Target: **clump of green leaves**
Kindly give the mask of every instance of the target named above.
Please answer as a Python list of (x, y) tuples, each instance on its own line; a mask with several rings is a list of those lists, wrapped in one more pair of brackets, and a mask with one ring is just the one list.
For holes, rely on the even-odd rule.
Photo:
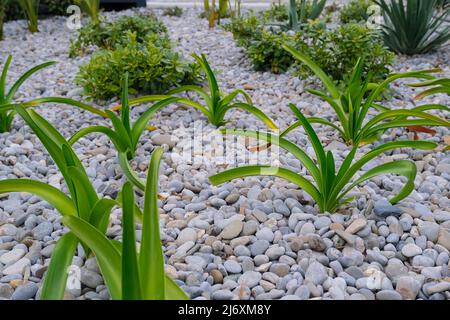
[[(142, 190), (145, 190), (145, 184), (134, 172), (129, 165), (128, 160), (134, 158), (136, 148), (141, 136), (146, 129), (148, 123), (152, 117), (157, 111), (166, 106), (176, 102), (185, 103), (191, 102), (184, 98), (166, 96), (156, 96), (154, 101), (159, 101), (153, 105), (140, 115), (138, 119), (133, 124), (130, 115), (130, 107), (128, 93), (128, 74), (125, 74), (122, 83), (122, 92), (120, 108), (115, 108), (120, 111), (119, 117), (112, 110), (105, 110), (106, 118), (111, 121), (112, 127), (101, 125), (90, 126), (82, 129), (77, 132), (69, 139), (69, 143), (73, 144), (83, 137), (92, 133), (101, 133), (106, 135), (113, 143), (118, 153), (119, 163), (126, 176), (134, 185)], [(139, 101), (146, 100), (145, 97), (138, 98)]]
[(253, 166), (244, 166), (228, 170), (209, 177), (214, 186), (238, 178), (249, 176), (273, 176), (285, 179), (297, 185), (310, 195), (318, 205), (321, 212), (333, 213), (342, 205), (354, 199), (345, 197), (354, 187), (376, 176), (384, 174), (396, 174), (405, 176), (407, 181), (404, 187), (389, 202), (395, 203), (407, 197), (414, 189), (414, 180), (416, 176), (416, 166), (414, 162), (403, 160), (392, 162), (388, 162), (372, 168), (357, 178), (356, 174), (364, 165), (386, 151), (399, 148), (417, 148), (427, 150), (434, 149), (437, 145), (431, 142), (423, 141), (396, 141), (378, 145), (358, 160), (354, 161), (358, 147), (354, 145), (339, 167), (337, 164), (331, 151), (326, 152), (311, 124), (295, 106), (291, 104), (290, 107), (297, 117), (300, 124), (304, 129), (311, 143), (315, 153), (316, 159), (311, 158), (303, 149), (281, 136), (274, 135), (270, 133), (256, 131), (225, 129), (221, 131), (225, 134), (231, 134), (260, 139), (276, 145), (289, 152), (299, 160), (312, 177), (313, 182), (304, 177), (304, 173), (298, 173), (291, 170), (279, 167), (257, 165)]
[(81, 67), (76, 79), (76, 83), (84, 87), (85, 94), (93, 98), (104, 100), (120, 95), (122, 77), (125, 73), (129, 72), (129, 90), (131, 94), (144, 93), (161, 93), (179, 85), (196, 83), (199, 76), (199, 69), (197, 64), (188, 62), (178, 53), (173, 50), (170, 40), (166, 37), (160, 37), (154, 34), (149, 35), (145, 42), (138, 42), (135, 34), (128, 34), (128, 43), (113, 50), (99, 50), (93, 54), (89, 63)]
[(183, 9), (177, 6), (174, 7), (166, 8), (163, 13), (164, 16), (170, 16), (181, 17), (183, 13)]
[[(343, 25), (335, 29), (328, 30), (324, 24), (318, 21), (313, 21), (303, 26), (301, 32), (285, 32), (264, 25), (264, 21), (255, 14), (237, 19), (233, 19), (231, 23), (224, 27), (227, 31), (231, 31), (238, 45), (245, 48), (248, 56), (256, 70), (264, 71), (269, 70), (275, 73), (284, 72), (295, 64), (295, 60), (282, 50), (281, 43), (286, 42), (299, 51), (316, 59), (316, 63), (330, 76), (336, 81), (342, 81), (345, 75), (350, 75), (356, 62), (360, 57), (364, 58), (364, 72), (371, 70), (373, 77), (378, 80), (383, 79), (389, 72), (389, 66), (393, 63), (395, 55), (386, 48), (382, 38), (379, 33), (360, 24), (354, 23)], [(311, 76), (311, 70), (300, 63), (297, 67), (298, 74), (302, 77)]]
[(436, 0), (394, 0), (390, 1), (382, 0), (375, 0), (373, 1), (381, 7), (384, 18), (384, 23), (382, 31), (387, 46), (397, 53), (401, 53), (409, 55), (425, 53), (439, 48), (450, 40), (450, 26), (447, 20), (450, 15), (450, 10), (439, 10)]
[[(411, 109), (400, 109), (392, 110), (376, 103), (387, 86), (395, 80), (403, 78), (430, 78), (429, 73), (439, 70), (423, 70), (389, 75), (384, 81), (377, 83), (372, 83), (371, 72), (363, 78), (363, 62), (360, 58), (354, 67), (353, 71), (347, 81), (342, 83), (342, 87), (338, 88), (327, 74), (309, 57), (288, 46), (283, 46), (287, 51), (313, 71), (323, 84), (325, 91), (312, 90), (308, 91), (328, 102), (335, 112), (338, 119), (339, 126), (325, 119), (316, 117), (309, 118), (310, 122), (323, 124), (337, 130), (345, 142), (356, 146), (377, 140), (382, 132), (392, 128), (414, 126), (445, 126), (450, 127), (450, 122), (425, 112), (425, 111), (433, 109), (450, 111), (447, 107), (439, 105), (425, 105)], [(378, 113), (371, 119), (367, 121), (368, 112), (375, 109)], [(302, 123), (297, 123), (280, 134), (283, 136)]]
[(19, 4), (24, 12), (28, 20), (28, 28), (31, 33), (39, 32), (38, 25), (39, 0), (19, 0)]
[(76, 40), (71, 42), (69, 55), (72, 57), (83, 54), (86, 49), (90, 46), (95, 46), (104, 49), (112, 50), (118, 46), (122, 46), (126, 45), (129, 39), (129, 33), (134, 33), (137, 42), (145, 42), (148, 37), (153, 34), (157, 34), (163, 37), (167, 37), (167, 28), (154, 14), (148, 15), (124, 16), (110, 22), (103, 21), (98, 24), (92, 22), (81, 28)]
[(372, 0), (352, 0), (342, 8), (340, 12), (339, 18), (342, 23), (359, 22), (363, 22), (367, 21), (368, 17), (368, 11), (369, 7), (373, 4)]
[[(301, 33), (297, 33), (293, 39), (289, 43), (299, 51), (315, 59), (315, 63), (329, 75), (333, 80), (338, 81), (345, 80), (345, 76), (350, 75), (355, 65), (359, 58), (363, 58), (363, 71), (365, 76), (370, 70), (372, 78), (378, 81), (384, 79), (389, 73), (389, 67), (394, 61), (395, 55), (384, 46), (383, 40), (379, 33), (368, 28), (364, 25), (353, 23), (349, 23), (332, 30), (327, 30), (319, 25), (312, 25), (308, 32)], [(305, 77), (311, 74), (311, 70), (301, 63), (297, 69), (301, 76)]]

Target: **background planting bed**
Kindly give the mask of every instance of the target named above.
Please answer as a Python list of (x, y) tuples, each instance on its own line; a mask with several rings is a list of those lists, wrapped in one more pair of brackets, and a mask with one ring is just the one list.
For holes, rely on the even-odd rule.
[[(160, 223), (168, 276), (178, 279), (183, 288), (194, 299), (306, 299), (319, 297), (337, 299), (449, 299), (450, 201), (450, 157), (448, 153), (404, 149), (385, 155), (364, 167), (363, 172), (378, 163), (403, 159), (414, 159), (419, 169), (413, 194), (394, 207), (384, 201), (399, 190), (405, 181), (396, 176), (383, 176), (355, 189), (359, 199), (332, 215), (318, 215), (309, 196), (284, 180), (252, 177), (212, 187), (206, 178), (218, 170), (214, 164), (190, 165), (176, 155), (182, 150), (183, 143), (170, 140), (169, 135), (182, 126), (194, 135), (194, 123), (199, 120), (206, 128), (212, 128), (196, 110), (170, 107), (159, 112), (150, 123), (159, 129), (145, 133), (132, 165), (144, 175), (151, 152), (156, 145), (164, 144), (167, 151), (160, 172)], [(208, 29), (206, 20), (197, 18), (199, 11), (186, 10), (182, 17), (162, 17), (172, 37), (186, 57), (191, 52), (205, 53), (214, 69), (223, 70), (217, 77), (226, 92), (242, 86), (252, 95), (254, 102), (284, 129), (295, 120), (286, 105), (294, 102), (306, 113), (328, 119), (333, 113), (323, 101), (305, 92), (308, 83), (290, 75), (253, 72), (241, 48), (236, 47), (230, 34), (218, 28)], [(39, 296), (39, 288), (56, 240), (66, 231), (60, 223), (60, 215), (49, 205), (32, 196), (16, 193), (0, 199), (0, 299), (33, 299)], [(72, 59), (68, 57), (69, 40), (77, 34), (66, 29), (64, 16), (40, 21), (40, 33), (27, 34), (25, 21), (8, 22), (5, 26), (5, 40), (0, 43), (0, 57), (13, 54), (9, 81), (32, 65), (53, 59), (59, 63), (36, 74), (21, 89), (18, 98), (23, 101), (40, 96), (65, 96), (81, 100), (81, 89), (72, 84), (79, 66), (89, 61), (89, 55)], [(29, 177), (64, 189), (60, 174), (39, 141), (18, 117), (11, 133), (0, 134), (0, 179)], [(99, 194), (115, 197), (125, 179), (117, 162), (116, 151), (105, 136), (90, 135), (74, 146)], [(109, 295), (94, 259), (86, 259), (81, 249), (72, 262), (81, 268), (82, 289), (66, 290), (67, 299), (108, 299)], [(83, 127), (104, 122), (101, 118), (70, 107), (43, 107), (36, 109), (67, 137)], [(448, 47), (438, 52), (419, 56), (398, 58), (394, 71), (443, 67), (442, 77), (450, 77), (450, 52)], [(385, 104), (394, 108), (412, 106), (411, 97), (420, 90), (400, 86), (401, 80), (393, 88), (393, 98)], [(230, 113), (231, 127), (255, 129), (264, 129), (264, 125), (248, 114), (237, 110)], [(320, 139), (340, 158), (347, 149), (334, 132), (324, 127), (318, 130)], [(116, 209), (111, 216), (108, 236), (121, 239), (121, 210)], [(449, 144), (450, 129), (438, 127), (434, 136), (419, 134), (422, 138), (442, 144)], [(288, 137), (311, 154), (312, 150), (302, 130), (297, 130)], [(400, 128), (382, 137), (383, 140), (412, 138), (414, 134)], [(449, 96), (436, 95), (423, 102), (450, 105)], [(280, 162), (299, 171), (299, 164), (289, 155), (282, 154)], [(105, 13), (109, 18), (133, 12), (126, 11), (119, 13)], [(133, 117), (145, 110), (143, 106), (132, 110)], [(373, 146), (365, 146), (359, 152), (368, 152)], [(436, 112), (442, 118), (448, 117), (448, 113)], [(288, 240), (295, 231), (299, 236)], [(98, 108), (114, 106), (112, 102)]]

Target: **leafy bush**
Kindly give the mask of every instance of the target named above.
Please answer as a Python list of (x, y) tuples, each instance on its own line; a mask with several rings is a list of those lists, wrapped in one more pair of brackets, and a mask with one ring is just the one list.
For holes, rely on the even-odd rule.
[[(336, 29), (327, 30), (324, 24), (318, 21), (312, 21), (303, 27), (302, 32), (284, 32), (276, 28), (264, 26), (261, 18), (255, 15), (249, 16), (232, 20), (224, 29), (231, 32), (238, 45), (245, 48), (248, 56), (256, 70), (263, 71), (269, 70), (275, 73), (286, 71), (296, 61), (282, 50), (281, 43), (286, 42), (307, 55), (315, 58), (318, 65), (336, 81), (343, 80), (345, 75), (349, 75), (359, 57), (364, 58), (364, 74), (371, 70), (373, 77), (378, 80), (384, 78), (389, 72), (388, 68), (393, 62), (395, 55), (385, 48), (381, 35), (377, 32), (357, 23), (346, 24)], [(301, 64), (298, 67), (298, 73), (302, 78), (312, 74), (310, 69)]]
[(135, 33), (129, 33), (126, 45), (119, 45), (115, 50), (100, 50), (94, 53), (87, 65), (82, 66), (76, 78), (76, 82), (84, 87), (85, 94), (95, 99), (107, 99), (120, 95), (122, 78), (125, 73), (129, 72), (129, 90), (133, 95), (139, 92), (154, 93), (161, 93), (175, 86), (194, 83), (198, 79), (199, 69), (197, 64), (186, 62), (181, 55), (173, 51), (171, 41), (166, 37), (162, 38), (155, 34), (150, 34), (144, 42), (139, 42)]
[(369, 6), (373, 4), (372, 0), (352, 0), (341, 9), (340, 14), (340, 20), (342, 23), (359, 22), (363, 22), (367, 21), (368, 17), (367, 13)]
[[(363, 58), (363, 74), (365, 75), (370, 71), (374, 80), (380, 80), (387, 76), (389, 72), (388, 67), (393, 63), (395, 55), (384, 46), (383, 39), (377, 31), (370, 29), (363, 25), (352, 23), (343, 25), (336, 29), (330, 30), (326, 30), (319, 26), (312, 26), (307, 32), (297, 33), (292, 45), (307, 55), (314, 58), (318, 66), (326, 72), (335, 81), (345, 80), (345, 75), (350, 75), (352, 70), (359, 58)], [(301, 63), (298, 67), (299, 74), (303, 77), (307, 76), (311, 74), (311, 70)]]
[(135, 33), (136, 37), (136, 41), (141, 43), (145, 41), (146, 37), (151, 34), (159, 34), (166, 37), (167, 30), (164, 24), (154, 15), (137, 15), (135, 16), (124, 16), (112, 22), (102, 22), (98, 24), (92, 22), (80, 29), (77, 40), (71, 42), (70, 51), (70, 55), (71, 57), (82, 54), (88, 46), (96, 46), (105, 49), (113, 49), (120, 45), (125, 45), (128, 40), (128, 33)]
[[(374, 0), (382, 9), (384, 18), (383, 35), (387, 46), (397, 53), (401, 53), (409, 55), (425, 53), (437, 49), (446, 43), (450, 38), (450, 26), (447, 19), (450, 15), (450, 10), (439, 10), (437, 0), (431, 0), (424, 1), (420, 0), (393, 0), (388, 2), (385, 0)], [(444, 6), (445, 4), (439, 4)]]
[(282, 49), (282, 43), (290, 38), (284, 32), (278, 31), (271, 31), (266, 29), (262, 29), (259, 34), (255, 34), (247, 49), (247, 54), (253, 65), (255, 70), (260, 71), (269, 70), (274, 73), (279, 73), (284, 72), (292, 65), (294, 61), (291, 56)]
[[(306, 19), (316, 19), (320, 14), (323, 10), (325, 5), (325, 1), (311, 0), (296, 0), (295, 5), (298, 17), (303, 17)], [(273, 2), (269, 10), (263, 11), (263, 16), (266, 21), (277, 21), (281, 22), (289, 19), (289, 12), (288, 8), (286, 4), (280, 1), (276, 2)]]

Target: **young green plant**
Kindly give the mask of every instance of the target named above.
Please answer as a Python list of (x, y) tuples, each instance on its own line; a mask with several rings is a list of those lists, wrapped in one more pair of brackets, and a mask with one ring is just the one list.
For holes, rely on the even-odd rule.
[(121, 194), (123, 211), (123, 242), (119, 243), (108, 239), (105, 234), (84, 220), (76, 216), (64, 216), (62, 222), (84, 243), (93, 250), (96, 257), (102, 274), (113, 299), (134, 300), (187, 300), (187, 296), (170, 277), (166, 276), (164, 270), (164, 257), (160, 238), (159, 221), (159, 215), (157, 203), (159, 167), (163, 153), (163, 149), (159, 147), (154, 150), (151, 158), (145, 191), (142, 227), (142, 239), (139, 252), (137, 251), (135, 235), (136, 231), (135, 220), (135, 211), (138, 210), (135, 204), (133, 187), (128, 181), (124, 186)]
[(69, 139), (69, 143), (73, 144), (86, 135), (93, 133), (101, 133), (106, 135), (112, 142), (117, 150), (119, 159), (119, 163), (130, 181), (143, 191), (145, 188), (145, 182), (140, 179), (134, 172), (129, 165), (128, 161), (134, 158), (136, 148), (140, 138), (148, 126), (148, 123), (154, 114), (162, 108), (176, 102), (182, 102), (186, 99), (168, 96), (157, 102), (140, 115), (133, 124), (130, 117), (130, 107), (128, 97), (128, 74), (125, 74), (122, 81), (122, 92), (120, 114), (118, 117), (112, 110), (105, 110), (106, 118), (110, 120), (112, 124), (112, 128), (102, 125), (96, 125), (87, 127), (82, 129), (77, 132)]
[[(438, 69), (430, 70), (413, 71), (404, 73), (392, 74), (379, 84), (370, 83), (370, 73), (364, 80), (362, 72), (363, 64), (362, 58), (358, 60), (349, 79), (345, 84), (345, 89), (339, 89), (332, 80), (317, 64), (304, 54), (287, 45), (283, 45), (284, 49), (291, 53), (295, 58), (310, 68), (321, 81), (326, 91), (322, 91), (309, 89), (308, 91), (329, 103), (335, 112), (338, 119), (339, 125), (319, 117), (310, 117), (309, 121), (313, 123), (319, 123), (336, 129), (346, 143), (354, 145), (369, 143), (377, 139), (381, 133), (392, 128), (414, 126), (450, 126), (449, 121), (425, 112), (432, 109), (450, 111), (448, 107), (435, 104), (424, 105), (410, 109), (401, 109), (393, 110), (376, 103), (390, 83), (400, 78), (430, 78), (429, 73), (439, 71)], [(377, 111), (376, 116), (366, 122), (368, 112), (373, 109)], [(297, 122), (280, 134), (283, 136), (302, 123)], [(409, 120), (408, 117), (415, 117)]]
[(439, 48), (450, 40), (450, 26), (447, 19), (450, 15), (450, 10), (439, 10), (437, 0), (389, 0), (373, 0), (377, 5), (381, 7), (384, 18), (384, 23), (382, 30), (386, 45), (395, 52), (409, 55), (418, 54), (422, 54)]
[(312, 145), (316, 158), (316, 162), (304, 151), (300, 147), (283, 137), (264, 132), (242, 130), (222, 129), (223, 134), (232, 134), (264, 140), (270, 144), (274, 144), (287, 151), (297, 158), (311, 175), (313, 182), (304, 177), (304, 173), (298, 173), (285, 168), (259, 165), (245, 166), (228, 170), (209, 177), (213, 185), (218, 185), (231, 180), (248, 176), (271, 176), (283, 178), (297, 185), (310, 195), (318, 205), (321, 212), (333, 213), (342, 205), (354, 199), (345, 197), (354, 187), (376, 176), (384, 174), (397, 174), (406, 177), (407, 181), (405, 185), (395, 196), (390, 199), (390, 203), (395, 203), (407, 197), (414, 189), (414, 180), (416, 176), (416, 167), (413, 162), (404, 160), (384, 163), (369, 170), (358, 177), (354, 177), (364, 165), (385, 151), (401, 148), (417, 148), (427, 150), (433, 150), (438, 144), (425, 141), (397, 141), (385, 143), (375, 147), (369, 152), (356, 161), (354, 160), (358, 147), (354, 145), (338, 169), (332, 151), (326, 152), (310, 123), (298, 110), (296, 106), (291, 104), (290, 107), (303, 127)]
[[(216, 77), (207, 60), (205, 55), (200, 56), (193, 54), (194, 59), (198, 62), (205, 74), (209, 85), (209, 92), (200, 86), (192, 85), (184, 85), (169, 91), (166, 95), (157, 95), (145, 96), (130, 100), (129, 105), (135, 105), (148, 102), (166, 99), (172, 95), (179, 93), (192, 91), (200, 96), (204, 101), (206, 107), (200, 103), (186, 98), (178, 99), (179, 103), (193, 107), (201, 111), (207, 117), (211, 124), (217, 127), (224, 125), (226, 123), (225, 118), (226, 113), (232, 109), (242, 109), (252, 114), (264, 122), (271, 129), (277, 129), (276, 123), (266, 115), (259, 109), (253, 105), (251, 98), (245, 91), (239, 89), (227, 94), (221, 91)], [(238, 95), (243, 95), (246, 102), (235, 101)], [(112, 109), (117, 111), (122, 107), (120, 105)]]
[[(56, 63), (51, 61), (36, 66), (30, 69), (20, 76), (7, 91), (6, 86), (6, 78), (12, 58), (10, 54), (4, 63), (0, 79), (0, 133), (9, 132), (11, 129), (12, 122), (15, 114), (15, 104), (13, 101), (15, 95), (25, 81), (37, 72), (47, 67), (55, 64)], [(93, 107), (69, 98), (55, 97), (42, 97), (44, 98), (39, 98), (20, 104), (26, 108), (38, 106), (44, 103), (59, 103), (74, 106), (83, 109), (101, 116), (107, 116), (104, 112)]]
[(39, 32), (38, 25), (39, 0), (18, 0), (20, 6), (24, 12), (28, 20), (28, 28), (30, 32), (34, 33)]
[[(0, 181), (0, 194), (15, 192), (27, 192), (37, 196), (51, 204), (63, 216), (75, 216), (96, 228), (101, 233), (106, 233), (110, 211), (119, 202), (106, 198), (99, 198), (87, 175), (85, 170), (75, 153), (68, 143), (53, 126), (33, 110), (28, 110), (19, 105), (15, 107), (16, 111), (31, 128), (38, 137), (58, 167), (64, 179), (70, 194), (70, 197), (56, 188), (43, 182), (25, 179), (10, 179)], [(69, 232), (59, 239), (52, 254), (52, 258), (44, 280), (41, 299), (62, 299), (66, 287), (67, 269), (72, 262), (77, 246), (80, 241), (73, 233)], [(85, 251), (89, 254), (89, 249), (83, 243)]]

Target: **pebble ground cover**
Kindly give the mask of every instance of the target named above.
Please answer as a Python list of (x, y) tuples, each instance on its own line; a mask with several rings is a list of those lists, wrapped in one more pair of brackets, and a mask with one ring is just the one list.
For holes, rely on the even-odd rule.
[[(203, 161), (188, 163), (181, 156), (186, 135), (194, 136), (199, 123), (207, 129), (214, 129), (196, 109), (171, 106), (160, 111), (150, 122), (157, 130), (144, 132), (131, 165), (144, 179), (152, 151), (160, 144), (167, 151), (161, 164), (159, 201), (160, 223), (166, 273), (193, 299), (349, 299), (353, 300), (450, 299), (449, 251), (450, 247), (450, 155), (440, 150), (398, 149), (380, 156), (363, 167), (364, 172), (381, 163), (408, 159), (414, 160), (418, 168), (414, 191), (398, 204), (392, 205), (386, 200), (398, 192), (406, 181), (401, 177), (393, 175), (380, 176), (352, 190), (357, 199), (332, 214), (321, 215), (308, 194), (285, 180), (263, 177), (247, 177), (213, 187), (207, 178), (218, 171), (218, 167), (199, 154), (194, 156)], [(278, 75), (253, 71), (242, 49), (236, 46), (231, 34), (219, 28), (209, 29), (207, 20), (198, 18), (199, 11), (190, 8), (179, 17), (162, 16), (162, 11), (155, 11), (167, 27), (171, 38), (186, 57), (191, 53), (204, 53), (215, 71), (221, 88), (227, 92), (243, 87), (250, 94), (254, 103), (283, 129), (297, 120), (286, 105), (293, 102), (306, 114), (328, 119), (334, 114), (325, 102), (305, 91), (309, 83), (287, 73)], [(13, 193), (0, 198), (0, 299), (39, 299), (42, 281), (56, 242), (67, 230), (61, 222), (61, 216), (53, 207), (36, 197), (25, 193)], [(69, 40), (76, 38), (76, 32), (65, 29), (66, 17), (54, 17), (40, 21), (39, 33), (27, 34), (24, 20), (5, 23), (5, 39), (0, 44), (0, 56), (14, 55), (8, 80), (14, 79), (32, 65), (52, 60), (59, 62), (39, 72), (23, 85), (15, 100), (25, 101), (42, 96), (62, 96), (83, 101), (82, 89), (73, 84), (80, 65), (89, 61), (89, 55), (73, 58), (68, 57)], [(62, 176), (33, 132), (18, 116), (10, 132), (0, 135), (0, 180), (27, 177), (63, 189)], [(82, 161), (98, 194), (115, 198), (126, 180), (118, 163), (115, 148), (105, 136), (89, 135), (78, 141), (73, 148)], [(65, 299), (111, 299), (94, 257), (86, 257), (81, 247), (72, 263), (81, 269), (81, 288), (65, 290)], [(63, 136), (69, 137), (81, 128), (105, 122), (100, 116), (66, 106), (50, 107), (45, 105), (35, 109), (59, 130)], [(448, 46), (436, 52), (409, 57), (398, 56), (392, 70), (397, 72), (442, 68), (441, 77), (450, 77), (450, 50)], [(436, 126), (434, 135), (410, 132), (400, 127), (381, 136), (382, 141), (414, 139), (415, 135), (443, 146), (450, 144), (450, 129)], [(423, 89), (404, 86), (411, 80), (399, 80), (393, 86), (392, 97), (385, 104), (394, 108), (411, 107), (414, 96)], [(317, 134), (327, 150), (333, 150), (336, 159), (343, 159), (349, 149), (332, 129), (321, 127)], [(265, 129), (264, 124), (252, 115), (234, 108), (228, 116), (230, 128)], [(106, 234), (113, 239), (122, 239), (122, 209), (113, 209)], [(289, 134), (289, 138), (311, 155), (313, 151), (304, 131), (298, 130)], [(296, 171), (302, 171), (299, 161), (289, 154), (280, 153), (280, 163)], [(423, 102), (449, 106), (449, 95), (440, 94), (427, 97)], [(133, 14), (134, 10), (104, 14), (109, 18)], [(147, 109), (144, 105), (130, 109), (133, 117)], [(358, 150), (358, 156), (368, 152), (374, 147), (366, 144)], [(448, 112), (432, 111), (439, 117), (448, 119)], [(111, 101), (99, 108), (114, 107), (119, 101)], [(142, 230), (137, 227), (136, 238), (141, 241)]]

